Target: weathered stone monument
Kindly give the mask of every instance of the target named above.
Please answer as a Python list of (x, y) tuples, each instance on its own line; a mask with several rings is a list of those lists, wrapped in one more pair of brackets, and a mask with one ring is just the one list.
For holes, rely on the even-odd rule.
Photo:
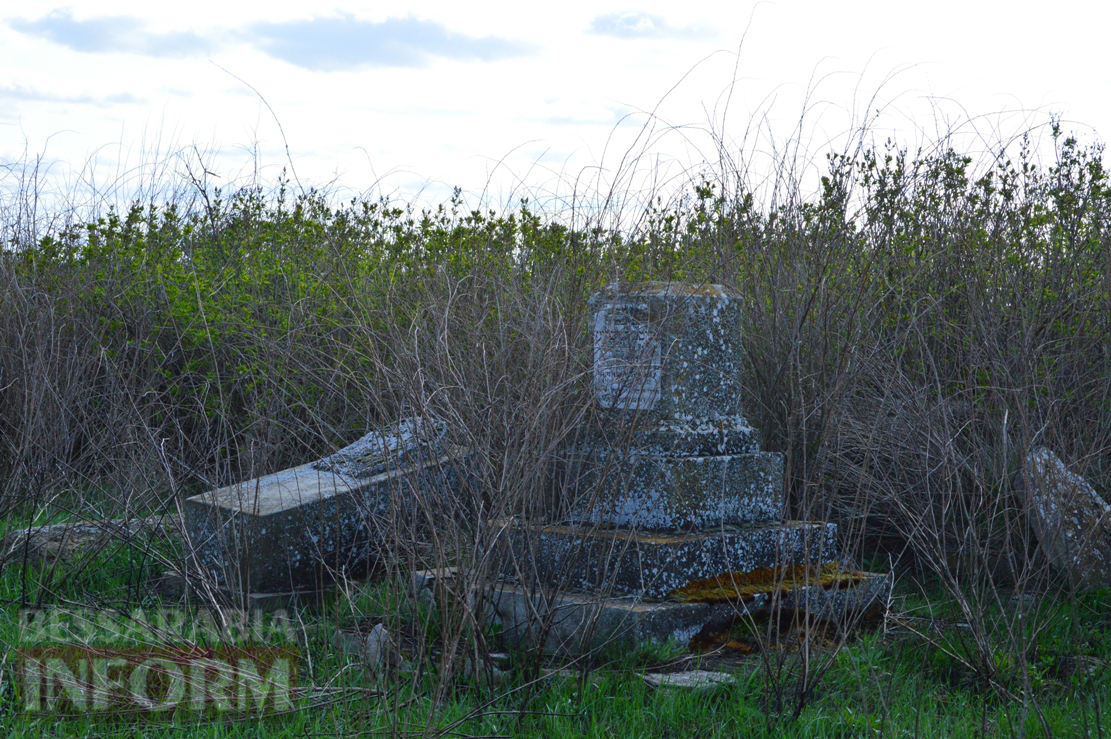
[[(838, 560), (835, 524), (783, 520), (783, 456), (761, 451), (741, 405), (741, 306), (739, 298), (721, 286), (649, 283), (628, 287), (610, 286), (592, 296), (593, 384), (600, 421), (584, 431), (570, 453), (565, 483), (570, 512), (560, 523), (492, 522), (504, 531), (509, 543), (504, 574), (517, 582), (504, 585), (495, 598), (495, 610), (510, 634), (527, 635), (547, 593), (563, 593), (545, 607), (563, 610), (562, 627), (545, 626), (550, 648), (573, 649), (606, 640), (625, 627), (636, 638), (688, 638), (716, 613), (709, 603), (661, 603), (691, 583), (764, 569), (772, 576), (803, 572), (792, 580), (811, 602), (825, 592), (816, 573), (821, 566)], [(869, 578), (867, 598), (874, 598), (889, 580)], [(597, 610), (598, 595), (624, 597)], [(591, 620), (599, 633), (587, 634)]]
[(417, 501), (456, 501), (459, 491), (461, 453), (442, 444), (443, 428), (424, 419), (406, 418), (388, 428), (375, 430), (339, 452), (317, 461), (188, 498), (183, 503), (184, 526), (188, 539), (186, 570), (232, 597), (247, 597), (257, 602), (278, 597), (318, 591), (343, 576), (358, 576), (377, 555), (383, 542), (374, 522), (382, 520), (394, 525), (414, 517)]

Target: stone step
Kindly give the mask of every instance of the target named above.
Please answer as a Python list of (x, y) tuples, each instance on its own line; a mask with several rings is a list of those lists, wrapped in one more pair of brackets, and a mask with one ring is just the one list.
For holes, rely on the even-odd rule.
[(568, 470), (567, 489), (573, 500), (570, 519), (578, 523), (628, 527), (652, 530), (703, 530), (720, 526), (779, 520), (782, 514), (783, 496), (783, 455), (775, 453), (682, 457), (605, 451), (579, 454)]
[(537, 584), (614, 595), (632, 595), (652, 599), (666, 598), (671, 592), (690, 583), (729, 572), (740, 572), (779, 565), (826, 562), (837, 558), (836, 524), (790, 521), (779, 524), (748, 525), (686, 533), (660, 533), (607, 529), (570, 525), (541, 525), (502, 520), (488, 523), (504, 543), (504, 575), (516, 578), (526, 585)]
[(891, 588), (890, 575), (860, 572), (861, 580), (847, 589), (826, 589), (820, 586), (804, 586), (792, 589), (787, 594), (759, 595), (745, 602), (693, 603), (663, 602), (644, 602), (635, 598), (606, 598), (582, 593), (527, 590), (517, 585), (501, 584), (489, 587), (486, 615), (500, 625), (499, 638), (507, 644), (538, 646), (550, 654), (578, 655), (611, 646), (658, 644), (674, 641), (688, 644), (695, 635), (734, 623), (739, 615), (756, 618), (778, 611), (804, 611), (816, 618), (838, 620), (844, 623), (874, 607), (885, 607)]

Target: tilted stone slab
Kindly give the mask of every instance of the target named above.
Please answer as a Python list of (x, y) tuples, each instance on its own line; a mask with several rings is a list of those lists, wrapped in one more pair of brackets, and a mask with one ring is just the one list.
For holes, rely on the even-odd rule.
[(697, 530), (732, 525), (779, 520), (782, 512), (783, 456), (777, 453), (766, 453), (697, 457), (679, 457), (624, 453), (601, 452), (581, 455), (570, 465), (568, 490), (573, 499), (571, 517), (574, 522), (655, 530)]
[(594, 390), (599, 407), (618, 413), (680, 418), (707, 418), (742, 415), (740, 379), (743, 355), (741, 341), (741, 298), (722, 286), (658, 282), (649, 282), (636, 285), (608, 285), (590, 298), (594, 347)]
[(835, 524), (791, 521), (773, 525), (735, 527), (714, 532), (678, 533), (659, 533), (601, 530), (565, 525), (531, 525), (508, 521), (490, 522), (506, 544), (503, 574), (544, 585), (583, 591), (661, 599), (689, 583), (727, 573), (780, 565), (825, 562), (837, 557)]
[(1111, 588), (1111, 508), (1084, 478), (1068, 470), (1062, 461), (1048, 449), (1039, 446), (1027, 456), (1024, 472), (1024, 485), (1027, 511), (1041, 546), (1054, 566), (1066, 572), (1075, 586), (1086, 589)]
[[(183, 503), (184, 526), (188, 539), (187, 564), (214, 578), (221, 585), (233, 591), (257, 593), (292, 591), (323, 587), (339, 573), (359, 574), (379, 551), (376, 522), (417, 525), (416, 517), (431, 513), (437, 501), (448, 502), (458, 497), (460, 479), (456, 468), (461, 456), (447, 453), (433, 461), (359, 478), (317, 469), (310, 463), (188, 498)], [(417, 513), (418, 492), (424, 504)]]

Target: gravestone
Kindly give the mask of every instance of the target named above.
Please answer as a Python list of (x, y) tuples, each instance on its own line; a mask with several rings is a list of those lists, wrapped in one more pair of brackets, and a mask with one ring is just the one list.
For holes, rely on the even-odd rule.
[(590, 299), (594, 351), (593, 384), (602, 415), (601, 430), (591, 433), (576, 452), (570, 475), (576, 502), (570, 518), (579, 523), (668, 531), (696, 530), (776, 519), (782, 506), (782, 455), (760, 452), (755, 433), (744, 417), (741, 405), (741, 303), (737, 297), (718, 285), (695, 287), (670, 283), (650, 283), (630, 289), (605, 288)]
[[(576, 653), (591, 650), (617, 639), (641, 642), (691, 639), (702, 630), (717, 628), (744, 613), (798, 608), (817, 616), (840, 617), (884, 601), (892, 583), (888, 576), (840, 570), (834, 523), (783, 520), (783, 457), (762, 450), (742, 408), (742, 306), (738, 297), (722, 286), (649, 283), (632, 286), (609, 285), (590, 299), (593, 352), (593, 388), (599, 422), (583, 429), (569, 453), (563, 492), (571, 501), (564, 520), (541, 522), (510, 520), (489, 522), (504, 544), (503, 581), (492, 589), (488, 607), (506, 640), (541, 641), (545, 651)], [(714, 583), (696, 599), (684, 597), (680, 589)]]
[(822, 522), (783, 521), (783, 455), (760, 451), (757, 435), (745, 418), (742, 403), (742, 306), (739, 297), (722, 286), (649, 283), (632, 286), (609, 285), (590, 299), (593, 352), (593, 387), (600, 421), (584, 431), (570, 453), (564, 493), (572, 500), (566, 520), (546, 523), (494, 522), (506, 532), (509, 554), (504, 574), (517, 577), (524, 591), (540, 586), (660, 601), (687, 584), (727, 573), (802, 564), (818, 565), (837, 559), (836, 525)]
[(461, 452), (442, 445), (443, 426), (411, 417), (386, 428), (375, 430), (342, 450), (320, 460), (188, 498), (183, 503), (184, 528), (188, 537), (187, 568), (235, 594), (295, 593), (322, 589), (338, 577), (361, 575), (378, 554), (382, 543), (376, 521), (417, 523), (419, 503), (451, 505), (459, 500)]

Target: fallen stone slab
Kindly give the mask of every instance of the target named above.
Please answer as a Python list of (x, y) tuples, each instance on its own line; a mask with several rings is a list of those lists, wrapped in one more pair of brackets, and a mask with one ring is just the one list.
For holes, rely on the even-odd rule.
[(1111, 507), (1082, 476), (1070, 471), (1054, 453), (1043, 447), (1037, 447), (1027, 455), (1023, 476), (1026, 509), (1042, 549), (1055, 567), (1067, 574), (1074, 587), (1087, 590), (1111, 587)]
[(153, 579), (149, 585), (153, 593), (167, 601), (181, 601), (200, 606), (234, 607), (249, 612), (260, 612), (269, 613), (302, 608), (317, 609), (327, 601), (329, 590), (319, 588), (309, 588), (287, 591), (257, 592), (244, 592), (230, 589), (215, 582), (209, 577), (194, 573), (187, 575), (180, 571), (169, 571)]
[(643, 676), (644, 681), (649, 685), (656, 688), (673, 688), (691, 690), (708, 690), (735, 683), (736, 679), (732, 674), (703, 670), (690, 670), (690, 671), (666, 673), (648, 673)]
[(462, 451), (452, 449), (432, 460), (363, 477), (355, 476), (306, 464), (188, 498), (183, 502), (184, 526), (188, 538), (187, 567), (233, 592), (260, 594), (294, 592), (328, 587), (337, 577), (361, 575), (380, 552), (384, 531), (396, 533), (399, 527), (414, 534), (432, 525), (440, 505), (449, 510), (459, 503)]
[(92, 556), (113, 544), (126, 543), (144, 544), (157, 540), (181, 540), (182, 518), (174, 513), (155, 517), (76, 522), (36, 526), (11, 531), (0, 540), (0, 564), (27, 562), (30, 566), (40, 567), (62, 562), (70, 562), (80, 557)]

